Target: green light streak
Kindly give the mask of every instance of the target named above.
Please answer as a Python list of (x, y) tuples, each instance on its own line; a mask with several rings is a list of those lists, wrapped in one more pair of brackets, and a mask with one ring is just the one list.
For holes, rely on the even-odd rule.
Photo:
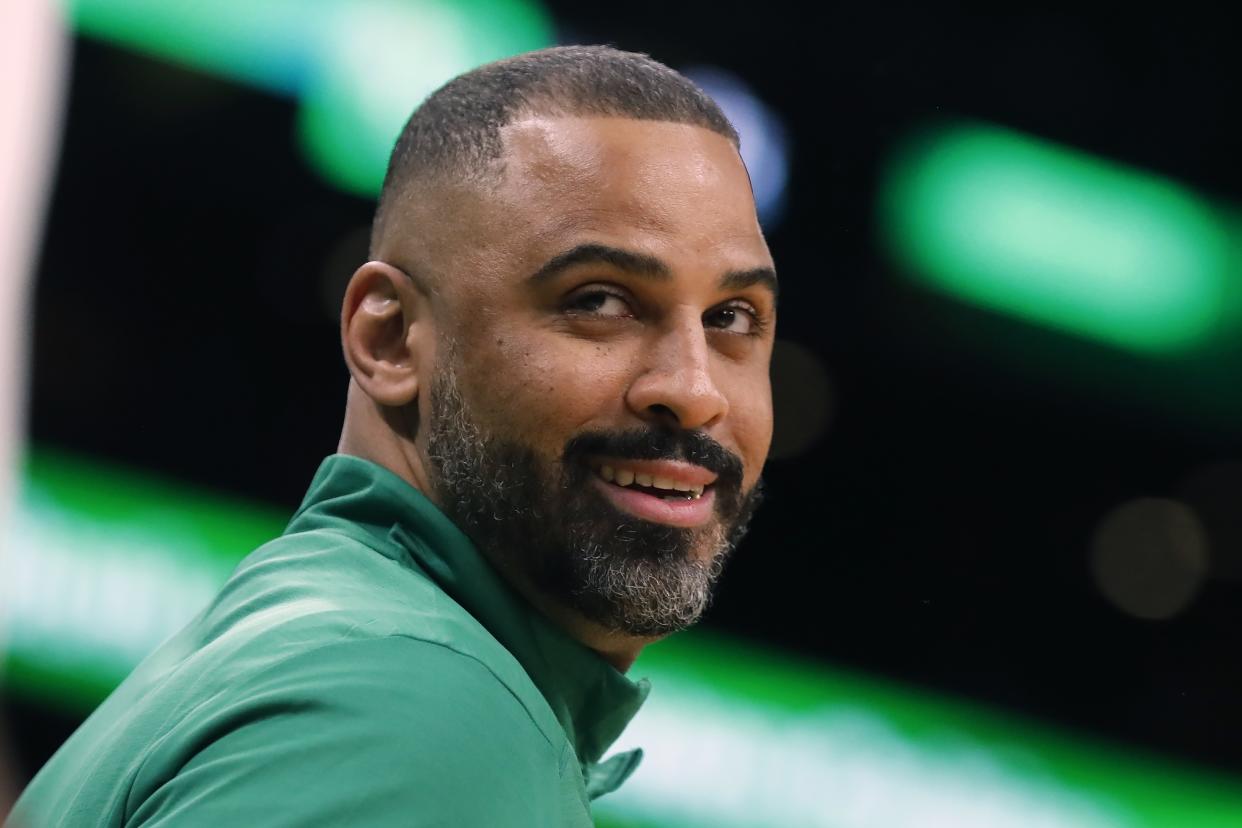
[(1171, 355), (1200, 348), (1220, 336), (1237, 308), (1231, 281), (1240, 277), (1227, 224), (1211, 206), (1173, 182), (997, 127), (976, 125), (930, 130), (905, 145), (896, 155), (880, 191), (880, 226), (884, 241), (899, 263), (926, 286), (988, 309), (1145, 355)]
[[(647, 750), (643, 765), (623, 789), (597, 803), (598, 824), (607, 828), (725, 828), (900, 825), (904, 828), (978, 825), (993, 828), (1212, 828), (1242, 824), (1242, 791), (1234, 780), (1099, 744), (958, 701), (760, 650), (702, 632), (691, 632), (647, 648), (632, 673), (652, 678), (654, 693), (617, 748), (641, 745)], [(12, 690), (80, 711), (95, 705), (139, 660), (202, 609), (244, 554), (282, 530), (286, 515), (178, 484), (38, 450), (29, 459), (24, 489), (0, 559), (0, 614), (10, 635), (5, 674)]]
[(331, 40), (336, 18), (341, 14), (342, 2), (304, 2), (300, 0), (181, 0), (172, 3), (155, 0), (64, 0), (67, 11), (77, 32), (146, 54), (281, 93), (295, 94), (317, 62), (317, 53)]
[(596, 812), (616, 817), (615, 826), (831, 826), (841, 828), (887, 825), (909, 827), (963, 825), (1014, 828), (1054, 825), (1061, 828), (1219, 828), (1242, 824), (1242, 792), (1233, 778), (1200, 772), (1137, 751), (1119, 749), (963, 702), (857, 674), (838, 671), (701, 632), (675, 636), (645, 650), (632, 673), (652, 678), (652, 696), (618, 747), (645, 746), (644, 767), (611, 799), (602, 800)]
[(0, 631), (8, 641), (4, 678), (17, 687), (35, 691), (42, 700), (77, 709), (94, 707), (144, 657), (203, 607), (246, 553), (282, 531), (288, 515), (134, 472), (91, 464), (55, 452), (35, 451), (28, 458), (23, 492), (1, 537), (4, 555), (0, 557)]
[(392, 145), (413, 108), (445, 81), (475, 66), (521, 52), (551, 45), (551, 30), (542, 13), (532, 3), (462, 0), (458, 2), (380, 3), (360, 4), (341, 20), (341, 28), (320, 56), (317, 75), (303, 94), (297, 129), (305, 152), (337, 187), (362, 195), (372, 195), (380, 190)]
[(532, 0), (322, 0), (211, 0), (64, 0), (77, 31), (142, 52), (301, 99), (297, 125), (299, 142), (311, 163), (330, 183), (356, 194), (373, 196), (380, 188), (390, 150), (406, 118), (427, 94), (455, 75), (486, 62), (552, 44), (551, 25), (542, 8)]

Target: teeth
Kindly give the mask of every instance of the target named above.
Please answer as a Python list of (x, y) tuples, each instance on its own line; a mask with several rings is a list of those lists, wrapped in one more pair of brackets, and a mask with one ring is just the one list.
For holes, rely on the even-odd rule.
[(639, 473), (604, 465), (599, 468), (598, 473), (605, 480), (620, 486), (628, 486), (635, 484), (646, 487), (687, 493), (690, 499), (699, 499), (703, 494), (705, 487), (700, 485), (693, 485), (668, 478)]

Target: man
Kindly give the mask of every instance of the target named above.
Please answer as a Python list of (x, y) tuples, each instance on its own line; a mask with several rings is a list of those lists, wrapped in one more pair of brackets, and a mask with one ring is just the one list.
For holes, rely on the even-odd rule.
[(732, 128), (714, 103), (684, 78), (646, 57), (597, 47), (565, 47), (519, 56), (462, 75), (434, 94), (412, 116), (394, 150), (374, 226), (371, 259), (352, 276), (344, 298), (341, 333), (351, 379), (339, 454), (326, 459), (284, 535), (247, 556), (211, 606), (135, 670), (36, 777), (13, 813), (13, 824), (116, 826), (320, 825), (589, 826), (591, 799), (617, 788), (636, 767), (638, 754), (600, 758), (637, 710), (648, 689), (623, 675), (644, 645), (696, 621), (756, 502), (772, 421), (768, 370), (775, 318), (775, 277)]

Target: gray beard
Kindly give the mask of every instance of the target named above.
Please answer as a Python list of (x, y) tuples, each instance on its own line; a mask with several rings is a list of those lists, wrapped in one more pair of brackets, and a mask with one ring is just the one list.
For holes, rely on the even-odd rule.
[[(692, 626), (708, 607), (725, 562), (743, 535), (761, 496), (759, 484), (744, 496), (740, 493), (741, 462), (702, 435), (635, 432), (617, 435), (592, 434), (569, 441), (559, 470), (550, 469), (528, 446), (491, 438), (470, 417), (451, 366), (436, 372), (430, 391), (429, 457), (433, 483), (448, 517), (462, 529), (491, 561), (517, 568), (539, 592), (611, 631), (642, 637), (658, 637)], [(591, 472), (583, 457), (585, 444), (645, 445), (647, 453), (666, 457), (677, 442), (697, 444), (700, 453), (728, 471), (717, 480), (717, 520), (703, 528), (683, 529), (643, 521), (616, 510), (590, 483)], [(695, 559), (694, 550), (713, 549), (707, 560)], [(446, 362), (453, 364), (450, 347)]]

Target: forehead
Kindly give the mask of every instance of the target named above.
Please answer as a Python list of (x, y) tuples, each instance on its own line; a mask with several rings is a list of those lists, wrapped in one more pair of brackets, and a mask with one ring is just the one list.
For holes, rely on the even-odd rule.
[(620, 236), (634, 245), (666, 246), (672, 241), (683, 249), (729, 251), (731, 257), (767, 260), (767, 252), (757, 220), (749, 179), (736, 149), (727, 138), (709, 130), (685, 124), (606, 117), (530, 117), (509, 125), (501, 131), (505, 149), (503, 178), (495, 195), (511, 226), (536, 249), (554, 247), (571, 237), (595, 234), (603, 237)]

